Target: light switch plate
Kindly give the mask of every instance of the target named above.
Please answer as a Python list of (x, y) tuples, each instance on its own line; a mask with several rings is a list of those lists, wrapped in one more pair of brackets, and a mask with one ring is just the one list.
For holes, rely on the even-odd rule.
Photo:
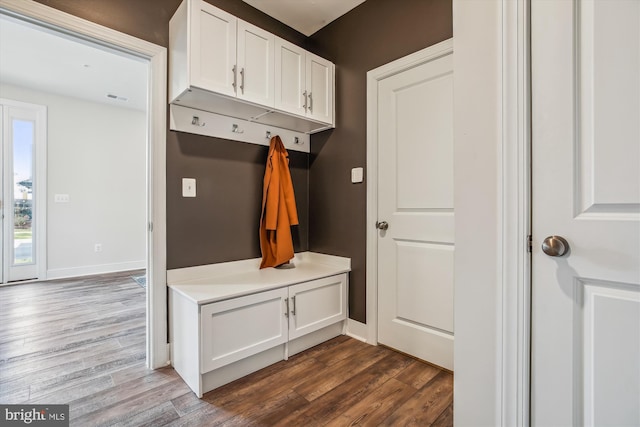
[(196, 197), (196, 179), (192, 178), (183, 178), (182, 181), (182, 196), (185, 197)]
[(363, 170), (362, 166), (357, 168), (353, 168), (351, 171), (351, 182), (354, 183), (362, 183), (363, 181)]

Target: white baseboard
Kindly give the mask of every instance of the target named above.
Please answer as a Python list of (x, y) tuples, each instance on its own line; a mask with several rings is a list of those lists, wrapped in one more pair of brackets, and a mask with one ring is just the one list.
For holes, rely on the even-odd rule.
[(68, 278), (91, 275), (102, 274), (133, 270), (146, 269), (146, 263), (145, 259), (140, 261), (135, 261), (119, 263), (106, 264), (86, 266), (66, 268), (54, 269), (47, 270), (46, 280)]
[(368, 336), (369, 331), (367, 325), (358, 321), (351, 319), (347, 319), (347, 326), (346, 335), (350, 337), (372, 345), (376, 344), (372, 338)]

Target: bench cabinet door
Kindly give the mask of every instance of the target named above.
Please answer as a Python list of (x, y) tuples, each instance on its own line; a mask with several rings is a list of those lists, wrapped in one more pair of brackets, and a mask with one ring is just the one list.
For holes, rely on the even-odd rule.
[(291, 340), (346, 319), (347, 315), (346, 293), (347, 285), (347, 274), (338, 275), (290, 286), (289, 291), (289, 339)]
[(282, 288), (205, 305), (201, 306), (201, 373), (205, 373), (261, 352), (286, 342), (288, 338), (287, 329), (286, 304), (287, 288)]

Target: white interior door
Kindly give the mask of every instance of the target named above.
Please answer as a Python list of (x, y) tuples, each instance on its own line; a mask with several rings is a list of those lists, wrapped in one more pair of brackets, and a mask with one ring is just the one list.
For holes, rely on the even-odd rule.
[[(533, 174), (532, 347), (532, 424), (538, 426), (636, 426), (640, 425), (640, 3), (636, 0), (585, 0), (581, 1), (532, 1), (532, 102)], [(552, 257), (540, 249), (544, 239), (552, 235), (562, 235), (571, 248), (564, 256)]]
[(46, 107), (9, 100), (0, 100), (1, 113), (0, 122), (0, 163), (2, 167), (2, 173), (0, 193), (2, 225), (2, 283), (44, 277), (46, 238), (45, 224), (46, 198), (46, 164), (45, 131)]
[(378, 216), (380, 221), (378, 239), (378, 342), (448, 369), (453, 369), (453, 267), (454, 245), (453, 162), (453, 72), (452, 53), (448, 53), (378, 81)]

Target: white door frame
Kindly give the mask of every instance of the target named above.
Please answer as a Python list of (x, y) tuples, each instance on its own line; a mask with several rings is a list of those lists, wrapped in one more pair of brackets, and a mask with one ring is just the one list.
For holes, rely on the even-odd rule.
[[(454, 160), (456, 203), (455, 326), (454, 362), (454, 393), (456, 425), (482, 425), (529, 426), (530, 257), (528, 251), (528, 236), (530, 232), (530, 131), (529, 20), (530, 0), (491, 0), (481, 1), (453, 0), (454, 40)], [(377, 81), (394, 72), (382, 66), (367, 73), (367, 242), (366, 325), (350, 319), (348, 325), (349, 334), (375, 345), (377, 326), (377, 237), (375, 226), (377, 219), (377, 126), (375, 122), (377, 99)], [(411, 66), (428, 48), (393, 63), (399, 68)]]
[(36, 21), (72, 35), (106, 44), (149, 60), (150, 68), (148, 95), (148, 130), (147, 134), (148, 184), (147, 210), (149, 229), (147, 236), (147, 270), (148, 274), (147, 299), (147, 365), (151, 368), (166, 366), (169, 362), (169, 350), (167, 324), (166, 259), (166, 157), (167, 53), (166, 48), (134, 37), (32, 1), (16, 0), (0, 0), (0, 8), (3, 13), (13, 14)]
[[(33, 247), (37, 268), (37, 278), (45, 278), (47, 269), (47, 229), (46, 225), (47, 199), (47, 110), (47, 106), (0, 98), (0, 113), (7, 107), (13, 107), (27, 109), (35, 112), (37, 117), (35, 131), (35, 144), (33, 172), (35, 177), (34, 183), (35, 193), (34, 203), (36, 215), (34, 219), (35, 243)], [(9, 242), (13, 243), (13, 239), (6, 238), (6, 232), (13, 229), (12, 225), (3, 224), (3, 229), (0, 233), (3, 237), (3, 247), (0, 251), (2, 258), (2, 271), (0, 275), (0, 285), (4, 284), (10, 280), (8, 260), (7, 256), (9, 252)], [(4, 187), (4, 196), (13, 191), (13, 187), (9, 187), (9, 183), (4, 182), (3, 176), (0, 180)], [(12, 161), (4, 156), (5, 167)], [(0, 148), (6, 153), (7, 149), (0, 144)], [(2, 129), (10, 124), (3, 123)], [(4, 145), (12, 142), (4, 141)], [(4, 197), (2, 203), (7, 203)], [(10, 219), (5, 216), (6, 221)], [(6, 129), (2, 130), (6, 133)], [(3, 134), (0, 138), (4, 138)]]

